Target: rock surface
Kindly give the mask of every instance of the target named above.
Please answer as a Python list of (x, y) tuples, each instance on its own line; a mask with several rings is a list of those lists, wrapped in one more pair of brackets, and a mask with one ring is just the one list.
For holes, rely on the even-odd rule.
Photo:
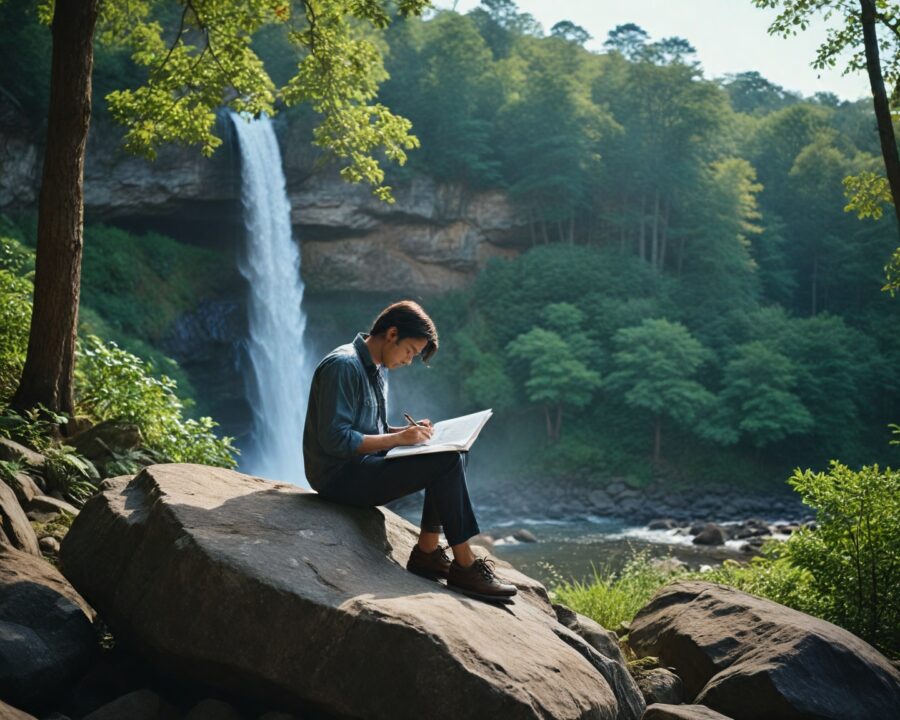
[(417, 535), (414, 527), (387, 510), (344, 508), (288, 485), (272, 483), (225, 470), (193, 465), (156, 465), (134, 477), (105, 481), (103, 491), (85, 505), (62, 545), (61, 560), (66, 575), (104, 617), (115, 635), (160, 667), (186, 678), (303, 710), (312, 706), (336, 715), (373, 718), (629, 718), (596, 666), (608, 661), (578, 635), (557, 622), (543, 586), (500, 563), (499, 574), (521, 590), (514, 604), (499, 606), (470, 599), (404, 571), (404, 565)]
[(658, 656), (662, 665), (671, 666), (684, 682), (686, 699), (700, 703), (737, 720), (823, 718), (842, 720), (900, 717), (900, 673), (883, 655), (854, 635), (830, 623), (769, 601), (717, 584), (696, 580), (678, 582), (661, 589), (633, 620), (628, 641), (639, 656)]
[(648, 706), (642, 720), (733, 720), (725, 716), (702, 705), (684, 705), (656, 703)]
[(99, 708), (86, 716), (83, 720), (179, 720), (180, 714), (154, 692), (148, 689), (142, 689), (123, 696)]
[(55, 694), (81, 672), (97, 647), (91, 621), (93, 612), (63, 577), (48, 563), (27, 553), (7, 548), (0, 548), (0, 696), (19, 707), (31, 710), (39, 709), (52, 700)]
[(34, 467), (39, 467), (43, 465), (44, 461), (44, 456), (27, 447), (7, 438), (0, 437), (0, 460), (15, 461), (30, 465)]
[(715, 545), (722, 545), (725, 541), (725, 534), (721, 526), (714, 523), (708, 523), (696, 534), (692, 541), (694, 544)]
[(637, 679), (637, 683), (647, 704), (659, 703), (672, 704), (680, 704), (683, 700), (683, 684), (680, 678), (674, 673), (664, 668), (654, 668), (641, 673)]
[[(38, 540), (32, 527), (13, 490), (4, 482), (0, 480), (0, 546), (10, 544), (15, 548), (39, 557), (40, 553)], [(3, 541), (4, 536), (7, 542)]]
[(3, 720), (35, 720), (34, 716), (9, 705), (1, 700), (0, 701), (0, 717)]
[(577, 613), (564, 605), (554, 604), (553, 608), (560, 623), (576, 633), (586, 641), (607, 662), (595, 662), (595, 665), (612, 688), (620, 706), (620, 718), (629, 717), (640, 718), (645, 708), (645, 704), (639, 687), (627, 668), (627, 663), (615, 633), (606, 629), (591, 619)]
[(19, 471), (8, 478), (8, 483), (15, 494), (21, 506), (25, 508), (36, 495), (43, 494), (40, 488), (32, 477), (26, 473)]

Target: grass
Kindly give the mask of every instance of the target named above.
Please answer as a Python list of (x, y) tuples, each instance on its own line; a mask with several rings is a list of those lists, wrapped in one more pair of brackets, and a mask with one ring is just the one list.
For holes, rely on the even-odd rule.
[(671, 582), (689, 575), (688, 571), (668, 571), (651, 562), (649, 552), (643, 551), (634, 555), (619, 573), (594, 568), (594, 578), (587, 582), (572, 581), (560, 583), (552, 589), (554, 600), (567, 606), (573, 610), (594, 620), (607, 629), (614, 630), (624, 621), (631, 621), (634, 616), (650, 599), (658, 589)]

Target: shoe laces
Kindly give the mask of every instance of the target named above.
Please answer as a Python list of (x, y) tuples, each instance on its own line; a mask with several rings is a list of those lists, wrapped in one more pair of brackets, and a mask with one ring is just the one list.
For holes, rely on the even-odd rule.
[(436, 551), (441, 559), (449, 564), (451, 561), (450, 557), (447, 555), (445, 547), (439, 545)]
[(473, 564), (486, 580), (491, 581), (495, 579), (495, 564), (493, 560), (481, 558), (477, 558)]

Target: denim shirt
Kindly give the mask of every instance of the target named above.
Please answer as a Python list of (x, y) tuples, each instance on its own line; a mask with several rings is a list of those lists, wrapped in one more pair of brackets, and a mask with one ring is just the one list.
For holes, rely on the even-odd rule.
[(352, 343), (340, 346), (329, 353), (317, 366), (311, 384), (303, 437), (303, 452), (306, 477), (311, 487), (318, 491), (340, 473), (355, 455), (364, 435), (379, 434), (378, 401), (367, 373), (376, 367), (365, 343), (367, 335), (359, 333)]

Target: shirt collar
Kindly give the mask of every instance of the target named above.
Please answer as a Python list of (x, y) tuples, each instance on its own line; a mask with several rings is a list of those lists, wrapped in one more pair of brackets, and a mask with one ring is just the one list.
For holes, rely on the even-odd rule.
[(354, 339), (353, 344), (361, 359), (364, 366), (368, 369), (375, 368), (379, 368), (374, 362), (368, 347), (365, 341), (370, 335), (366, 333), (358, 333)]

